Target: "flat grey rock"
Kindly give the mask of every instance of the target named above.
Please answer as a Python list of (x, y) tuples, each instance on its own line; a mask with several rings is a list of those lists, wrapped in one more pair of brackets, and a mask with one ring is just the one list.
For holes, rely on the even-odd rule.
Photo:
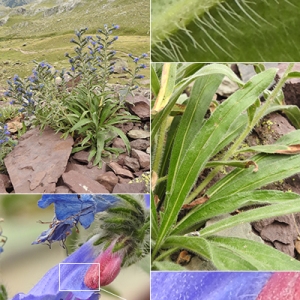
[(11, 181), (14, 188), (15, 193), (54, 193), (56, 184), (60, 176), (64, 173), (72, 148), (73, 143), (73, 138), (69, 136), (67, 139), (61, 139), (60, 134), (56, 134), (52, 129), (46, 128), (42, 133), (37, 127), (27, 132), (20, 138), (19, 143), (7, 156), (4, 161)]

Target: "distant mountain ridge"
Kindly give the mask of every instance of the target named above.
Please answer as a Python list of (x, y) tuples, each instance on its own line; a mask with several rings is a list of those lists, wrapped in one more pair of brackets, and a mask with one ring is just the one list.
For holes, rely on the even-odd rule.
[[(59, 35), (74, 32), (75, 29), (88, 27), (90, 31), (95, 33), (97, 29), (106, 24), (118, 24), (120, 27), (119, 34), (136, 35), (150, 35), (150, 0), (49, 0), (0, 0), (0, 40), (9, 38), (47, 36)], [(19, 7), (21, 3), (26, 3)]]
[(12, 8), (25, 5), (29, 3), (35, 1), (33, 0), (0, 0), (0, 5), (1, 5)]

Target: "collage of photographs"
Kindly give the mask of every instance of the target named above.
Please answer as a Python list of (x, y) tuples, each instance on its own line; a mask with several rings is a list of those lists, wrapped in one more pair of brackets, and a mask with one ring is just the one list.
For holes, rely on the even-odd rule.
[(0, 0), (0, 300), (300, 300), (300, 0)]

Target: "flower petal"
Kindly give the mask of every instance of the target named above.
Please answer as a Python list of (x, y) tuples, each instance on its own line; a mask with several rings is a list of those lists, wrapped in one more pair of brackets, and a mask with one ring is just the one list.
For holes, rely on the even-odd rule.
[(188, 299), (223, 300), (226, 299), (255, 299), (272, 274), (271, 272), (152, 272), (151, 279), (151, 300)]
[[(84, 283), (84, 277), (87, 270), (98, 254), (93, 250), (93, 239), (91, 239), (84, 244), (76, 251), (66, 258), (62, 263), (70, 263), (70, 265), (64, 265), (64, 267), (60, 269), (60, 276), (59, 273), (59, 265), (57, 265), (48, 271), (44, 276), (27, 295), (21, 293), (16, 295), (12, 300), (56, 300), (65, 299), (63, 300), (72, 299), (97, 299), (100, 297), (94, 291), (88, 290)], [(60, 291), (60, 289), (64, 289), (64, 287), (68, 287), (69, 291)], [(88, 264), (77, 267), (79, 263), (88, 263)], [(79, 290), (85, 290), (83, 291), (77, 291)]]

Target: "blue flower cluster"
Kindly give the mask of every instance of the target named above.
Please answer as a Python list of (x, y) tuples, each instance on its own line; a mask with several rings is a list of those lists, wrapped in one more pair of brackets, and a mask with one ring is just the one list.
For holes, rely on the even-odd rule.
[(50, 224), (49, 229), (43, 232), (32, 244), (46, 243), (51, 247), (52, 242), (59, 241), (65, 248), (65, 241), (68, 235), (70, 235), (73, 227), (76, 227), (79, 222), (86, 230), (94, 220), (95, 214), (106, 210), (117, 203), (120, 200), (116, 197), (111, 195), (98, 195), (84, 194), (80, 195), (72, 194), (44, 194), (38, 204), (39, 208), (45, 208), (53, 203), (55, 207), (55, 216)]
[(5, 143), (9, 141), (9, 137), (7, 137), (11, 134), (10, 133), (8, 130), (8, 128), (7, 124), (4, 124), (0, 122), (0, 145)]
[[(125, 253), (122, 249), (121, 253), (117, 254), (118, 250), (108, 253), (114, 245), (117, 249), (119, 245), (112, 243), (107, 249), (103, 244), (99, 244), (99, 235), (95, 235), (58, 265), (49, 270), (37, 284), (26, 294), (20, 293), (14, 296), (12, 300), (72, 300), (87, 299), (94, 300), (99, 299), (99, 291), (89, 288), (86, 283), (87, 279), (87, 275), (92, 263), (100, 259), (100, 261), (105, 260), (110, 257), (112, 261), (109, 263), (114, 264), (116, 254), (124, 257)], [(41, 236), (32, 244), (42, 243), (46, 241), (50, 244), (57, 240), (64, 240), (71, 227), (75, 227), (79, 222), (84, 228), (88, 228), (94, 220), (96, 213), (108, 210), (120, 211), (122, 215), (126, 215), (127, 209), (121, 203), (123, 198), (112, 195), (96, 195), (84, 194), (80, 195), (68, 194), (45, 194), (38, 202), (39, 208), (45, 208), (54, 203), (55, 211), (55, 217), (49, 230), (42, 233)], [(127, 200), (124, 202), (129, 204), (133, 209), (132, 213), (143, 207), (149, 208), (150, 202), (150, 195), (145, 195), (145, 204), (124, 196)], [(105, 270), (105, 264), (103, 264), (100, 279), (104, 282), (111, 279), (111, 269)], [(128, 251), (133, 251), (130, 246)], [(102, 277), (107, 275), (107, 279)], [(138, 225), (134, 223), (133, 226)]]

